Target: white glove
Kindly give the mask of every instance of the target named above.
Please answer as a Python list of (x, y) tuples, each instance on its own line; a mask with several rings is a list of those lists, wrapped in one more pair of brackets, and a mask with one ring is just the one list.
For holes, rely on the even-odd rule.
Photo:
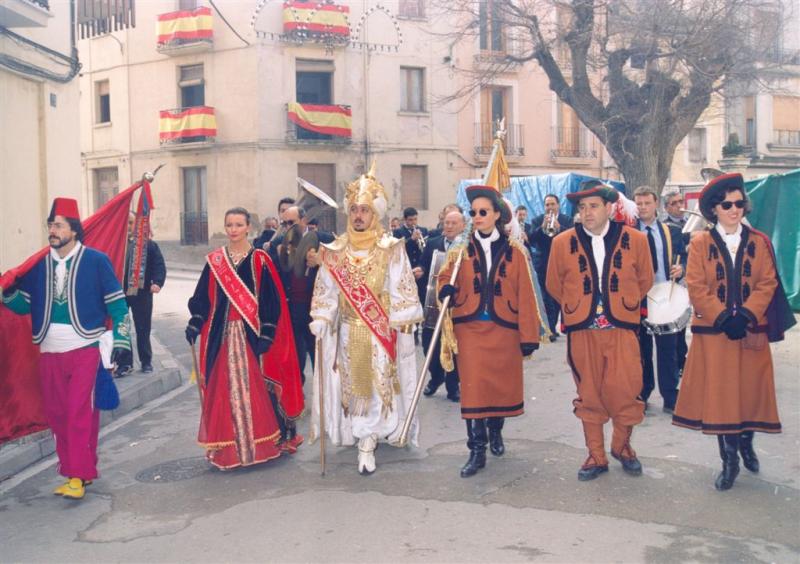
[(327, 334), (328, 330), (328, 322), (322, 319), (317, 319), (312, 321), (309, 325), (310, 332), (317, 338), (323, 338)]

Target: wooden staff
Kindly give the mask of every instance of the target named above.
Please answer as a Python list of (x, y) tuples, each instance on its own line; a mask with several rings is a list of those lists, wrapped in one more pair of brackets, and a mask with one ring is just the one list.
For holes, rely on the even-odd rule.
[(200, 402), (202, 407), (204, 403), (204, 399), (202, 387), (200, 380), (201, 376), (198, 367), (198, 365), (195, 344), (193, 341), (190, 345), (191, 346), (192, 360), (192, 378), (196, 381)]
[(322, 339), (318, 337), (316, 340), (316, 347), (315, 366), (317, 367), (318, 377), (319, 416), (319, 431), (320, 453), (321, 476), (325, 476), (326, 467), (325, 450), (325, 434), (324, 411), (324, 383), (323, 379), (324, 373), (324, 367), (322, 349)]
[[(413, 398), (410, 404), (402, 429), (399, 439), (399, 444), (401, 447), (406, 446), (411, 424), (420, 399), (422, 390), (426, 375), (436, 349), (436, 344), (440, 334), (444, 316), (447, 311), (452, 296), (446, 296), (442, 303), (440, 311), (435, 325), (428, 352), (417, 382)], [(459, 252), (449, 281), (450, 285), (454, 285), (458, 274), (464, 253), (463, 247)]]

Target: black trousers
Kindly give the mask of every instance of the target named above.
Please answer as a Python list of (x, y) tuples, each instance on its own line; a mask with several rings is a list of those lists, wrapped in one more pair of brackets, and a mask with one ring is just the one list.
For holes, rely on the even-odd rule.
[(556, 334), (557, 332), (557, 324), (560, 311), (560, 306), (556, 300), (547, 292), (545, 283), (546, 279), (546, 268), (545, 273), (540, 273), (537, 269), (537, 277), (540, 287), (545, 308), (546, 318), (551, 333)]
[[(429, 366), (430, 382), (437, 387), (444, 383), (447, 391), (447, 396), (450, 397), (457, 393), (459, 389), (459, 379), (457, 369), (454, 361), (454, 370), (451, 372), (446, 372), (442, 366), (440, 360), (440, 340), (437, 339), (434, 352)], [(423, 348), (426, 356), (430, 347), (434, 329), (423, 327), (422, 332), (422, 336)]]
[(310, 304), (289, 302), (288, 305), (295, 342), (295, 344), (302, 381), (305, 382), (304, 370), (306, 362), (307, 354), (310, 358), (313, 370), (315, 351), (315, 338), (309, 329), (309, 325), (312, 321), (310, 315)]
[(133, 321), (136, 337), (136, 345), (139, 361), (142, 366), (152, 364), (152, 351), (150, 339), (153, 307), (153, 296), (151, 292), (142, 290), (136, 296), (126, 296), (127, 302), (132, 314)]
[(664, 407), (674, 408), (677, 400), (679, 380), (676, 351), (679, 333), (655, 336), (648, 334), (644, 326), (640, 326), (639, 337), (643, 373), (643, 385), (641, 394), (642, 400), (647, 401), (655, 386), (653, 356), (653, 340), (655, 339), (658, 374), (658, 388), (664, 402)]
[(676, 361), (679, 374), (682, 372), (685, 364), (688, 351), (688, 346), (686, 340), (686, 327), (676, 334), (677, 338), (676, 349)]

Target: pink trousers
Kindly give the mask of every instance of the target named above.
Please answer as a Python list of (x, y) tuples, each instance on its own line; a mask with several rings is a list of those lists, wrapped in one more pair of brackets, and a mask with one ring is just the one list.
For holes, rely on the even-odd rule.
[(95, 347), (86, 347), (63, 353), (42, 353), (40, 359), (40, 371), (43, 403), (45, 414), (54, 436), (59, 463), (59, 473), (65, 477), (89, 480), (97, 478), (97, 450), (99, 426), (99, 412), (94, 405), (94, 390), (97, 371), (100, 360), (99, 349)]

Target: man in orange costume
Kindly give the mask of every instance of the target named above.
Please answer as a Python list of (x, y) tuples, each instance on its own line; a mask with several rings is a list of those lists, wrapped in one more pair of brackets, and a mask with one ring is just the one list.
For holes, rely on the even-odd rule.
[(643, 420), (645, 404), (640, 398), (642, 372), (638, 338), (641, 302), (653, 283), (654, 274), (646, 237), (636, 229), (611, 220), (613, 205), (620, 197), (615, 189), (597, 180), (583, 182), (580, 191), (567, 196), (577, 207), (582, 222), (560, 234), (553, 240), (546, 278), (547, 291), (560, 303), (563, 322), (568, 338), (567, 358), (576, 382), (578, 397), (573, 401), (575, 414), (582, 422), (589, 456), (577, 474), (580, 481), (592, 480), (609, 469), (604, 447), (604, 424), (610, 419), (614, 422), (610, 454), (621, 462), (625, 473), (640, 476), (642, 467), (630, 443), (633, 427)]

